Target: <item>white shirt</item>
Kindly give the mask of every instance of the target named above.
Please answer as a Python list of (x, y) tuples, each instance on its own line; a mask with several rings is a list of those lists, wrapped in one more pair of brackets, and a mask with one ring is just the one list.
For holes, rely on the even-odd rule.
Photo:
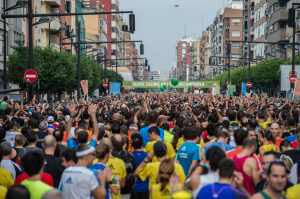
[(21, 171), (21, 167), (20, 169), (19, 165), (8, 159), (4, 159), (6, 160), (2, 160), (1, 163), (1, 167), (5, 169), (10, 171), (13, 177), (14, 181), (16, 180), (16, 171), (14, 165)]
[(290, 175), (289, 180), (292, 184), (296, 185), (298, 181), (297, 169), (298, 165), (296, 162), (292, 167), (290, 171)]
[(97, 188), (99, 184), (93, 172), (87, 168), (82, 166), (72, 166), (66, 169), (65, 169), (61, 177), (61, 180), (59, 186), (59, 190), (63, 192), (62, 193), (65, 199), (90, 199), (92, 191)]
[(196, 190), (192, 193), (194, 198), (198, 198), (197, 197), (200, 191), (203, 187), (207, 185), (212, 184), (219, 181), (220, 176), (219, 176), (218, 172), (215, 172), (206, 174), (200, 176), (200, 183)]
[(15, 137), (17, 134), (21, 134), (19, 132), (15, 131), (7, 131), (6, 134), (5, 140), (9, 141), (12, 145), (13, 147), (15, 144)]

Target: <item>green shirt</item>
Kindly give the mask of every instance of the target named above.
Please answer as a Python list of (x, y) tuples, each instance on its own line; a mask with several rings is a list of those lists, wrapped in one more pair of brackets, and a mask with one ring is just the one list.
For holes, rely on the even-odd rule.
[(174, 136), (175, 135), (173, 135), (167, 131), (164, 131), (164, 141), (168, 142), (170, 142), (168, 143), (173, 142)]
[(4, 110), (8, 107), (4, 106), (6, 105), (6, 102), (1, 102), (0, 107), (0, 108)]
[(30, 199), (38, 199), (42, 198), (43, 195), (48, 191), (53, 189), (54, 188), (50, 186), (39, 180), (37, 181), (33, 181), (25, 180), (20, 183), (25, 186), (28, 190), (30, 194)]

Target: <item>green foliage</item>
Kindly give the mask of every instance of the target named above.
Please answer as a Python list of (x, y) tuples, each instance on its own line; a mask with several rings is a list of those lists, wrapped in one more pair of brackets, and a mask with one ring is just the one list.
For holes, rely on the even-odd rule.
[[(53, 93), (59, 93), (66, 92), (69, 94), (77, 89), (77, 55), (70, 54), (69, 52), (59, 52), (50, 46), (44, 47), (37, 46), (33, 48), (33, 68), (38, 74), (40, 80), (41, 90), (50, 91)], [(8, 77), (12, 83), (17, 84), (26, 82), (24, 78), (24, 73), (28, 68), (28, 47), (23, 46), (23, 41), (16, 41), (17, 45), (12, 47), (15, 50), (9, 56), (9, 60), (7, 63), (8, 73)], [(89, 94), (90, 96), (95, 89), (100, 89), (102, 85), (104, 77), (104, 70), (101, 64), (95, 63), (92, 59), (82, 56), (81, 55), (80, 70), (80, 76), (81, 80), (88, 80)], [(115, 82), (116, 72), (107, 69), (107, 76), (110, 81)], [(118, 82), (123, 82), (123, 77), (118, 73)]]

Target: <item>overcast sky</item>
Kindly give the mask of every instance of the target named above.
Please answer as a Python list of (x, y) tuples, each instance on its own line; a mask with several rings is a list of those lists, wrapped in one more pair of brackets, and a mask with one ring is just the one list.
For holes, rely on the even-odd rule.
[[(120, 10), (129, 11), (133, 11), (135, 15), (136, 23), (135, 33), (131, 35), (131, 40), (143, 40), (145, 47), (145, 53), (143, 57), (147, 57), (152, 71), (162, 70), (169, 71), (174, 65), (176, 54), (175, 48), (176, 46), (176, 41), (179, 41), (185, 34), (185, 22), (186, 24), (186, 32), (187, 36), (199, 39), (202, 30), (212, 23), (215, 16), (219, 8), (229, 5), (227, 0), (119, 0), (120, 6)], [(124, 17), (128, 23), (129, 16), (124, 14)], [(179, 7), (175, 7), (175, 5), (179, 5)]]

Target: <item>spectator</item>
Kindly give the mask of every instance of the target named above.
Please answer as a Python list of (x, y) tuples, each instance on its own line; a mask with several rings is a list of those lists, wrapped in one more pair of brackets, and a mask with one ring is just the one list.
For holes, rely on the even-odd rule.
[[(14, 185), (9, 188), (6, 195), (5, 199), (21, 199), (19, 198), (26, 199), (33, 199), (30, 196), (30, 194), (27, 188), (23, 185), (17, 184), (18, 185)], [(0, 193), (1, 195), (1, 191)]]
[(33, 130), (37, 132), (38, 139), (37, 146), (38, 148), (42, 149), (42, 144), (44, 140), (44, 138), (48, 135), (47, 132), (47, 123), (44, 121), (40, 122), (40, 123), (37, 130), (39, 131)]
[(78, 159), (76, 155), (76, 150), (74, 149), (67, 149), (63, 151), (61, 155), (62, 157), (62, 166), (64, 166), (64, 168), (67, 168), (76, 164), (78, 160)]
[(17, 127), (13, 121), (8, 121), (6, 124), (7, 131), (6, 132), (5, 140), (9, 141), (12, 145), (13, 147), (15, 144), (15, 137), (18, 133), (19, 134), (21, 133), (17, 132), (18, 128)]
[[(15, 141), (16, 147), (14, 149), (16, 150), (17, 154), (17, 159), (20, 158), (20, 159), (26, 154), (26, 150), (23, 147), (25, 143), (25, 137), (21, 134), (19, 134), (15, 136)], [(17, 163), (19, 162), (19, 166), (20, 164), (20, 160), (18, 160)]]
[(24, 148), (27, 154), (29, 151), (33, 151), (37, 150), (42, 151), (42, 149), (41, 149), (36, 146), (38, 141), (37, 132), (32, 130), (28, 131), (26, 139), (28, 143), (28, 146), (24, 147)]
[(60, 152), (61, 155), (62, 153), (62, 152), (68, 148), (68, 147), (62, 144), (62, 142), (64, 134), (62, 129), (58, 128), (55, 130), (54, 131), (53, 135), (56, 140), (56, 142), (59, 148)]

